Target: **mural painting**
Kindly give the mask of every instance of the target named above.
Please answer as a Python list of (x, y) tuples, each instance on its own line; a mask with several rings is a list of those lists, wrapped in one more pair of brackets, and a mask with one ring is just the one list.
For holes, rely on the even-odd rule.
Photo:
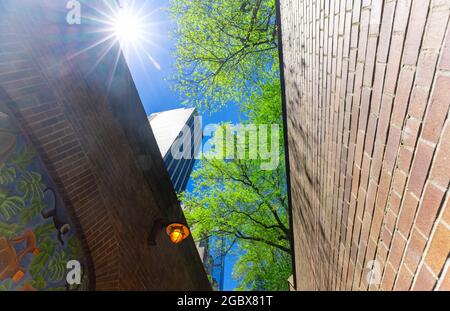
[(67, 262), (71, 260), (78, 260), (84, 266), (84, 260), (80, 245), (73, 228), (68, 217), (66, 209), (43, 165), (35, 151), (13, 121), (7, 114), (0, 112), (0, 291), (12, 290), (23, 291), (54, 290), (85, 290), (89, 288), (89, 277), (81, 272), (81, 284), (68, 285), (66, 281), (67, 269)]

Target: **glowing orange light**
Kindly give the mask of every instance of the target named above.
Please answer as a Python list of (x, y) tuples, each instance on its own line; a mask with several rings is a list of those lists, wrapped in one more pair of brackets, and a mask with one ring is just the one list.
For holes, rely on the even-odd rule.
[(190, 233), (188, 228), (184, 224), (175, 223), (167, 226), (166, 231), (172, 242), (172, 243), (177, 244), (181, 243), (182, 241), (188, 237)]

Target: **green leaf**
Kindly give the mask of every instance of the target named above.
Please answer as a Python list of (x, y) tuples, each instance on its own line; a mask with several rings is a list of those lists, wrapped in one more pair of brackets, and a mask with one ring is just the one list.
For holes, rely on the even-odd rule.
[(47, 285), (47, 282), (42, 274), (40, 274), (33, 278), (32, 285), (32, 286), (38, 290), (42, 290), (46, 289)]
[(35, 172), (26, 172), (23, 176), (19, 181), (18, 186), (19, 191), (23, 193), (26, 200), (42, 200), (43, 196), (43, 190), (46, 188), (42, 181), (42, 176)]
[(53, 254), (55, 250), (55, 242), (50, 238), (46, 238), (46, 239), (39, 243), (38, 242), (39, 253), (40, 254), (35, 257), (34, 257), (29, 267), (29, 271), (30, 273), (33, 277), (35, 280), (40, 274), (41, 276), (42, 271), (53, 255)]
[(22, 230), (22, 226), (17, 224), (9, 224), (5, 222), (1, 222), (0, 220), (0, 236), (8, 238), (11, 238), (18, 235)]
[(0, 167), (0, 184), (5, 185), (11, 183), (15, 180), (16, 176), (16, 171), (14, 167), (10, 167), (2, 166), (4, 167)]
[(13, 283), (11, 279), (7, 279), (9, 280), (6, 280), (2, 282), (0, 282), (0, 291), (11, 291), (12, 289)]
[(73, 236), (69, 239), (68, 244), (69, 254), (74, 258), (80, 256), (81, 254), (81, 247), (79, 242), (76, 236)]
[(45, 266), (49, 259), (49, 254), (41, 250), (40, 251), (39, 255), (36, 256), (31, 263), (29, 269), (30, 274), (35, 278), (38, 276)]
[(33, 159), (36, 155), (36, 153), (33, 149), (28, 146), (24, 146), (19, 153), (15, 155), (11, 158), (9, 162), (16, 165), (18, 167), (23, 171), (25, 171), (30, 164), (32, 163)]
[(45, 240), (48, 239), (51, 234), (56, 231), (55, 227), (53, 223), (54, 222), (49, 221), (49, 222), (36, 228), (35, 229), (34, 231), (37, 241), (40, 242)]
[(25, 204), (23, 199), (21, 197), (15, 196), (9, 196), (5, 190), (3, 189), (4, 190), (0, 190), (0, 216), (1, 216), (7, 221), (12, 217), (13, 217), (19, 213), (19, 211), (23, 209)]
[(59, 251), (61, 252), (57, 252), (54, 256), (50, 258), (47, 269), (46, 274), (46, 275), (50, 281), (55, 282), (61, 281), (64, 279), (66, 272), (66, 267), (68, 260), (65, 252), (63, 251)]
[(45, 208), (45, 204), (41, 201), (33, 200), (30, 207), (26, 208), (20, 213), (19, 218), (21, 223), (25, 224), (29, 222), (34, 218), (39, 215), (40, 215), (41, 211)]

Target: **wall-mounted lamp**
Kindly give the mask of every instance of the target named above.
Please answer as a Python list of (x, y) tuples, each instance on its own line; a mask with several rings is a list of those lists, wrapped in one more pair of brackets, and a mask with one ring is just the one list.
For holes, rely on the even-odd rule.
[(187, 225), (183, 220), (181, 221), (179, 220), (173, 221), (161, 219), (156, 219), (153, 225), (153, 227), (149, 235), (148, 241), (149, 245), (156, 245), (156, 238), (159, 232), (164, 230), (173, 244), (179, 244), (189, 236), (190, 231)]
[(166, 227), (166, 232), (170, 239), (172, 243), (177, 244), (181, 243), (181, 242), (189, 236), (190, 232), (187, 226), (178, 223), (174, 223), (169, 225)]

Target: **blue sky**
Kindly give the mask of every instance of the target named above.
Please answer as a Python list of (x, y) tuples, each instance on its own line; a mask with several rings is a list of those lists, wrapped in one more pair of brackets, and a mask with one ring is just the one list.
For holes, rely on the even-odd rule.
[[(140, 58), (143, 59), (143, 63), (137, 56), (135, 52), (130, 51), (128, 55), (127, 60), (129, 66), (146, 111), (149, 114), (155, 112), (185, 107), (181, 104), (183, 100), (177, 92), (173, 91), (170, 87), (175, 70), (175, 60), (173, 56), (175, 49), (175, 43), (174, 39), (169, 37), (169, 32), (174, 26), (169, 22), (168, 14), (165, 10), (170, 2), (167, 0), (147, 0), (145, 6), (147, 12), (154, 12), (148, 17), (149, 24), (146, 30), (152, 35), (149, 43), (143, 45), (145, 49), (159, 65), (158, 69), (142, 52)], [(237, 123), (239, 119), (239, 111), (235, 105), (231, 105), (212, 115), (203, 115), (203, 124), (223, 122), (221, 121)]]
[[(140, 50), (135, 51), (130, 50), (127, 55), (127, 61), (135, 83), (146, 111), (148, 115), (155, 112), (185, 107), (181, 104), (183, 100), (171, 87), (171, 78), (175, 72), (175, 58), (172, 56), (175, 49), (175, 44), (174, 39), (169, 36), (169, 32), (175, 26), (170, 23), (166, 10), (169, 0), (148, 0), (145, 4), (145, 12), (153, 12), (148, 18), (149, 25), (145, 31), (151, 33), (151, 40), (143, 46), (143, 47), (160, 66), (155, 66), (148, 56)], [(220, 111), (211, 115), (202, 115), (203, 119), (203, 126), (210, 123), (218, 123), (223, 122), (238, 123), (240, 115), (236, 105), (229, 105)], [(236, 260), (235, 256), (229, 255), (225, 261), (225, 271), (224, 290), (232, 290), (236, 287), (236, 283), (231, 277), (232, 268)], [(188, 183), (188, 189), (192, 187), (192, 183)]]

